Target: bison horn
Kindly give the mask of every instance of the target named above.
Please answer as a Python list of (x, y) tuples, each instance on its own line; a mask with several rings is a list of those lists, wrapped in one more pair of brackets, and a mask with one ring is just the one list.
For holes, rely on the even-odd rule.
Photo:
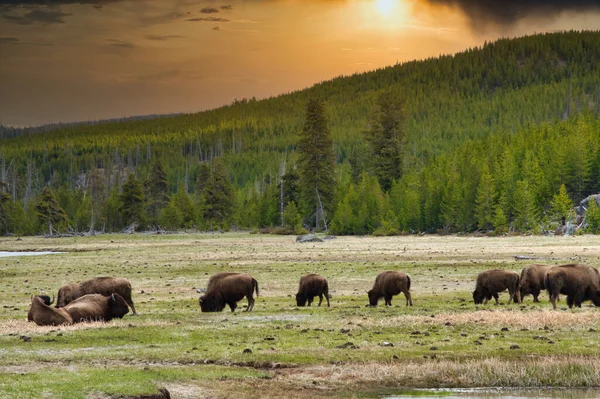
[(111, 299), (113, 302), (116, 301), (114, 292), (111, 296)]
[(53, 304), (55, 300), (55, 296), (53, 294), (53, 297), (49, 304), (50, 305), (52, 305)]

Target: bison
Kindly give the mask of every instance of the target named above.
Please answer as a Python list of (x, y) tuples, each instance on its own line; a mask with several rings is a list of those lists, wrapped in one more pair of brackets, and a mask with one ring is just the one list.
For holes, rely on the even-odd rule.
[(376, 306), (380, 298), (384, 298), (386, 306), (391, 306), (392, 297), (402, 292), (406, 298), (406, 306), (413, 305), (410, 292), (411, 282), (410, 276), (406, 273), (394, 271), (386, 271), (379, 274), (376, 278), (373, 288), (368, 292), (369, 304), (371, 306)]
[(580, 308), (583, 301), (591, 300), (595, 306), (600, 306), (600, 272), (595, 268), (587, 265), (579, 264), (568, 264), (550, 268), (547, 272), (545, 278), (545, 286), (550, 296), (550, 300), (555, 310), (556, 304), (559, 294), (563, 294), (567, 295), (567, 303), (570, 309), (574, 305)]
[(100, 294), (104, 296), (109, 296), (114, 293), (119, 294), (131, 308), (134, 315), (137, 315), (131, 296), (132, 287), (128, 279), (123, 278), (102, 277), (97, 277), (78, 284), (68, 284), (61, 287), (58, 292), (56, 308), (63, 307), (78, 298), (88, 294)]
[(498, 305), (498, 293), (508, 289), (510, 297), (509, 298), (509, 303), (515, 296), (516, 302), (521, 303), (519, 288), (519, 274), (513, 271), (507, 270), (501, 270), (495, 269), (482, 272), (477, 276), (475, 291), (472, 293), (475, 304), (486, 304), (493, 296)]
[(222, 275), (218, 278), (214, 279), (217, 275), (213, 276), (209, 282), (206, 293), (199, 298), (199, 302), (202, 312), (221, 312), (227, 304), (233, 313), (235, 310), (238, 302), (245, 296), (249, 302), (246, 311), (252, 311), (254, 304), (253, 292), (256, 291), (256, 295), (259, 295), (258, 281), (248, 274), (242, 273), (232, 273), (227, 275)]
[(328, 292), (328, 282), (326, 278), (316, 274), (308, 274), (300, 278), (298, 293), (296, 295), (297, 306), (304, 307), (308, 301), (308, 306), (311, 306), (315, 296), (319, 297), (319, 306), (321, 306), (323, 299), (323, 295), (326, 298), (328, 307), (330, 307), (330, 296)]
[[(522, 301), (525, 296), (532, 294), (535, 302), (540, 302), (538, 298), (540, 292), (546, 288), (544, 282), (546, 273), (550, 268), (550, 266), (537, 264), (533, 264), (525, 267), (522, 271), (519, 282), (519, 289), (521, 300)], [(518, 302), (516, 295), (512, 297), (514, 302)]]
[(72, 318), (66, 310), (62, 309), (57, 309), (50, 306), (54, 301), (47, 296), (43, 295), (41, 296), (36, 296), (31, 298), (31, 305), (28, 314), (28, 321), (32, 321), (41, 326), (56, 326), (66, 324), (72, 324), (73, 322)]
[(69, 303), (63, 308), (71, 317), (74, 323), (88, 321), (109, 321), (115, 318), (121, 318), (129, 312), (128, 305), (124, 298), (114, 293), (109, 296), (105, 296), (100, 294), (91, 294), (85, 295)]

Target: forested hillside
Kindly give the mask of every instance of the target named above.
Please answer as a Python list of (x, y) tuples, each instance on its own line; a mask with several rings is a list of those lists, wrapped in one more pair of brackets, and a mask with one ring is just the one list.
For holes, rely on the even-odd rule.
[[(322, 207), (324, 220), (334, 233), (345, 234), (488, 230), (503, 231), (541, 231), (567, 215), (570, 203), (600, 190), (600, 32), (564, 32), (497, 41), (456, 55), (404, 63), (372, 72), (337, 78), (300, 91), (264, 100), (242, 100), (212, 111), (164, 118), (60, 127), (54, 130), (5, 139), (0, 142), (2, 193), (0, 204), (0, 233), (33, 234), (51, 230), (118, 231), (134, 223), (140, 227), (187, 228), (254, 228), (284, 226), (296, 231), (301, 223), (314, 226), (315, 211), (302, 196), (303, 175), (297, 171), (299, 134), (307, 131), (307, 104), (311, 98), (324, 101), (324, 132), (331, 135), (335, 160), (335, 184)], [(392, 159), (375, 153), (378, 141), (374, 126), (388, 115), (393, 119), (396, 151)], [(382, 112), (390, 103), (400, 111)], [(395, 165), (392, 178), (382, 178)], [(383, 102), (389, 93), (398, 101)]]

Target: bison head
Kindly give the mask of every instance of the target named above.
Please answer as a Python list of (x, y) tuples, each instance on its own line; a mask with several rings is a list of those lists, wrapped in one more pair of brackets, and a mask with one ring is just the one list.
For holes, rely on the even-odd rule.
[(54, 296), (51, 300), (50, 297), (47, 295), (39, 295), (39, 299), (40, 297), (44, 303), (49, 306), (53, 304), (55, 299), (54, 300)]
[(75, 295), (78, 288), (78, 284), (68, 284), (63, 286), (59, 289), (57, 298), (56, 307), (58, 308), (63, 307), (74, 300), (77, 299)]
[(381, 297), (381, 295), (377, 292), (376, 292), (372, 289), (367, 292), (369, 300), (369, 305), (372, 306), (377, 306), (378, 301)]
[(296, 300), (297, 306), (302, 307), (304, 307), (305, 306), (307, 302), (307, 298), (306, 294), (302, 293), (297, 293), (296, 296)]
[(115, 318), (121, 318), (129, 312), (129, 308), (126, 301), (118, 294), (113, 293), (108, 299), (107, 320)]
[(225, 306), (225, 302), (216, 295), (214, 294), (206, 294), (199, 297), (199, 302), (202, 312), (219, 312), (223, 310)]
[(474, 302), (476, 305), (484, 303), (483, 302), (483, 301), (485, 298), (484, 294), (480, 291), (476, 289), (473, 293), (472, 292)]
[(592, 291), (591, 296), (592, 303), (596, 306), (600, 306), (600, 289), (599, 289), (595, 291)]

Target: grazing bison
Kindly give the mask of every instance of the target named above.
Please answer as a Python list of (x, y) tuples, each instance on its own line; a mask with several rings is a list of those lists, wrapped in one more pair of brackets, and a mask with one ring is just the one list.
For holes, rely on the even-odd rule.
[(406, 306), (413, 305), (410, 291), (411, 283), (411, 279), (409, 275), (402, 272), (392, 271), (386, 271), (379, 274), (376, 278), (373, 288), (368, 292), (369, 304), (371, 306), (376, 306), (380, 298), (384, 298), (386, 306), (391, 306), (392, 297), (402, 292), (406, 298)]
[(74, 323), (88, 321), (109, 321), (115, 318), (121, 318), (129, 312), (128, 305), (124, 298), (114, 293), (109, 296), (105, 296), (100, 294), (91, 294), (85, 295), (69, 303), (63, 308), (71, 317)]
[[(539, 302), (538, 295), (539, 297), (540, 292), (546, 288), (544, 282), (546, 273), (550, 268), (550, 266), (537, 264), (533, 264), (525, 267), (522, 271), (519, 282), (519, 289), (521, 300), (522, 301), (525, 296), (532, 294), (535, 302)], [(514, 294), (513, 299), (514, 302), (518, 302), (518, 298)]]
[(308, 274), (300, 278), (298, 293), (296, 295), (297, 306), (304, 307), (308, 301), (308, 306), (311, 306), (315, 296), (319, 297), (319, 307), (322, 304), (323, 296), (326, 298), (328, 307), (330, 307), (328, 288), (328, 280), (321, 276), (316, 274)]
[(257, 297), (259, 293), (258, 281), (248, 274), (242, 273), (231, 273), (209, 282), (206, 293), (199, 298), (199, 302), (202, 312), (221, 312), (227, 304), (232, 312), (236, 309), (237, 303), (245, 296), (249, 302), (246, 311), (252, 311), (254, 304), (253, 292), (256, 291)]
[(493, 296), (498, 305), (498, 293), (508, 289), (509, 293), (509, 303), (515, 296), (516, 302), (521, 303), (519, 288), (519, 274), (513, 271), (495, 269), (482, 272), (477, 276), (475, 292), (473, 291), (474, 304), (486, 304)]
[(100, 294), (104, 296), (109, 296), (114, 293), (119, 294), (127, 303), (131, 307), (133, 314), (137, 314), (131, 296), (132, 289), (129, 280), (124, 278), (102, 277), (97, 277), (78, 284), (68, 284), (63, 286), (59, 289), (56, 307), (59, 308), (64, 306), (78, 298), (88, 294)]
[(556, 266), (549, 269), (545, 277), (545, 285), (550, 297), (554, 309), (556, 309), (556, 304), (559, 294), (563, 294), (567, 295), (567, 303), (570, 309), (574, 305), (580, 308), (583, 301), (591, 300), (595, 306), (600, 306), (600, 274), (598, 270), (591, 266), (580, 264), (567, 264), (569, 265)]
[(32, 321), (41, 326), (56, 326), (66, 324), (72, 324), (72, 318), (66, 310), (62, 309), (57, 309), (50, 306), (54, 301), (51, 301), (49, 297), (44, 295), (44, 296), (31, 297), (31, 305), (28, 314), (28, 321)]

